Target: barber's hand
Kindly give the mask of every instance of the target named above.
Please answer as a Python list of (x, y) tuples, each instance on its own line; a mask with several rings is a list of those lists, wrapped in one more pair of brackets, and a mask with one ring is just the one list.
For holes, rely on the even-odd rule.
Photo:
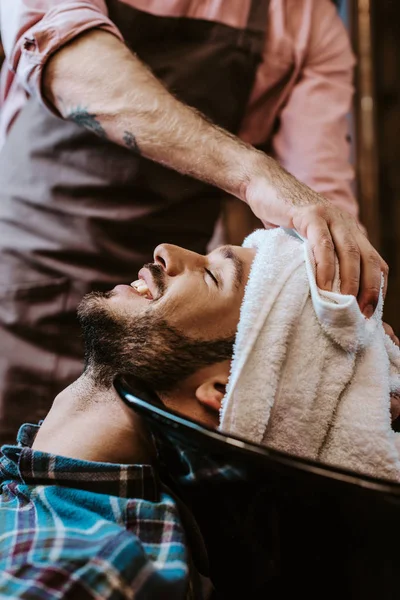
[(395, 344), (399, 347), (400, 346), (400, 342), (393, 329), (389, 324), (385, 323), (383, 323), (383, 327), (386, 334), (390, 337), (394, 344)]
[(361, 310), (366, 317), (371, 317), (377, 305), (381, 286), (381, 272), (384, 276), (384, 296), (386, 292), (388, 275), (388, 266), (371, 244), (354, 218), (336, 207), (315, 191), (288, 174), (273, 186), (263, 177), (254, 178), (247, 187), (245, 199), (255, 214), (266, 226), (282, 226), (294, 229), (310, 242), (315, 257), (317, 285), (322, 289), (331, 291), (335, 272), (335, 252), (339, 261), (342, 293), (356, 296)]

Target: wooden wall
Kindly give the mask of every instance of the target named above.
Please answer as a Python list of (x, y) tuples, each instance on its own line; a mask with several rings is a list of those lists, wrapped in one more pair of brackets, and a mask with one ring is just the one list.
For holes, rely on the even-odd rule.
[(385, 318), (399, 333), (400, 329), (400, 164), (400, 4), (398, 0), (373, 0), (372, 4), (374, 43), (374, 54), (377, 116), (377, 134), (379, 177), (380, 235), (381, 252), (390, 267), (389, 289), (385, 307)]

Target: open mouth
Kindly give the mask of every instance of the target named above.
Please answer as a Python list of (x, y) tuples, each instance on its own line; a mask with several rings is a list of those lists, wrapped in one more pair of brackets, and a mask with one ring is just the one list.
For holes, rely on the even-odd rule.
[(149, 300), (153, 300), (154, 299), (152, 294), (145, 280), (140, 278), (130, 284), (139, 295)]
[(148, 300), (157, 300), (162, 297), (165, 287), (162, 270), (157, 265), (151, 264), (147, 264), (138, 272), (138, 279), (130, 284), (138, 294)]
[(139, 271), (137, 280), (133, 281), (130, 285), (137, 294), (149, 301), (155, 301), (161, 298), (166, 290), (166, 286), (165, 275), (162, 268), (158, 265), (153, 263), (148, 263)]

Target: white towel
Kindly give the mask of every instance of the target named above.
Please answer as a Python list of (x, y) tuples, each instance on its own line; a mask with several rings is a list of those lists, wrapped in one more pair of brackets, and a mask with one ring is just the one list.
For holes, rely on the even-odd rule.
[(245, 240), (243, 246), (257, 248), (243, 300), (227, 391), (221, 408), (220, 429), (266, 446), (374, 476), (400, 481), (400, 436), (391, 429), (390, 392), (400, 391), (400, 351), (384, 332), (382, 324), (382, 297), (373, 318), (367, 319), (363, 316), (354, 297), (339, 294), (338, 278), (334, 283), (334, 292), (321, 291), (316, 285), (314, 260), (308, 244), (279, 229), (257, 231)]

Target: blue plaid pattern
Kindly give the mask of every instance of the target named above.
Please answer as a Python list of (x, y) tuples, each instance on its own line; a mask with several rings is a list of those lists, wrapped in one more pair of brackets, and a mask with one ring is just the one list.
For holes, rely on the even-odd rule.
[(18, 446), (3, 446), (0, 468), (0, 599), (59, 600), (100, 600), (194, 598), (184, 534), (175, 502), (170, 495), (159, 489), (152, 468), (148, 465), (121, 465), (80, 461), (35, 451), (30, 448), (37, 430), (36, 426), (26, 425), (20, 430)]

